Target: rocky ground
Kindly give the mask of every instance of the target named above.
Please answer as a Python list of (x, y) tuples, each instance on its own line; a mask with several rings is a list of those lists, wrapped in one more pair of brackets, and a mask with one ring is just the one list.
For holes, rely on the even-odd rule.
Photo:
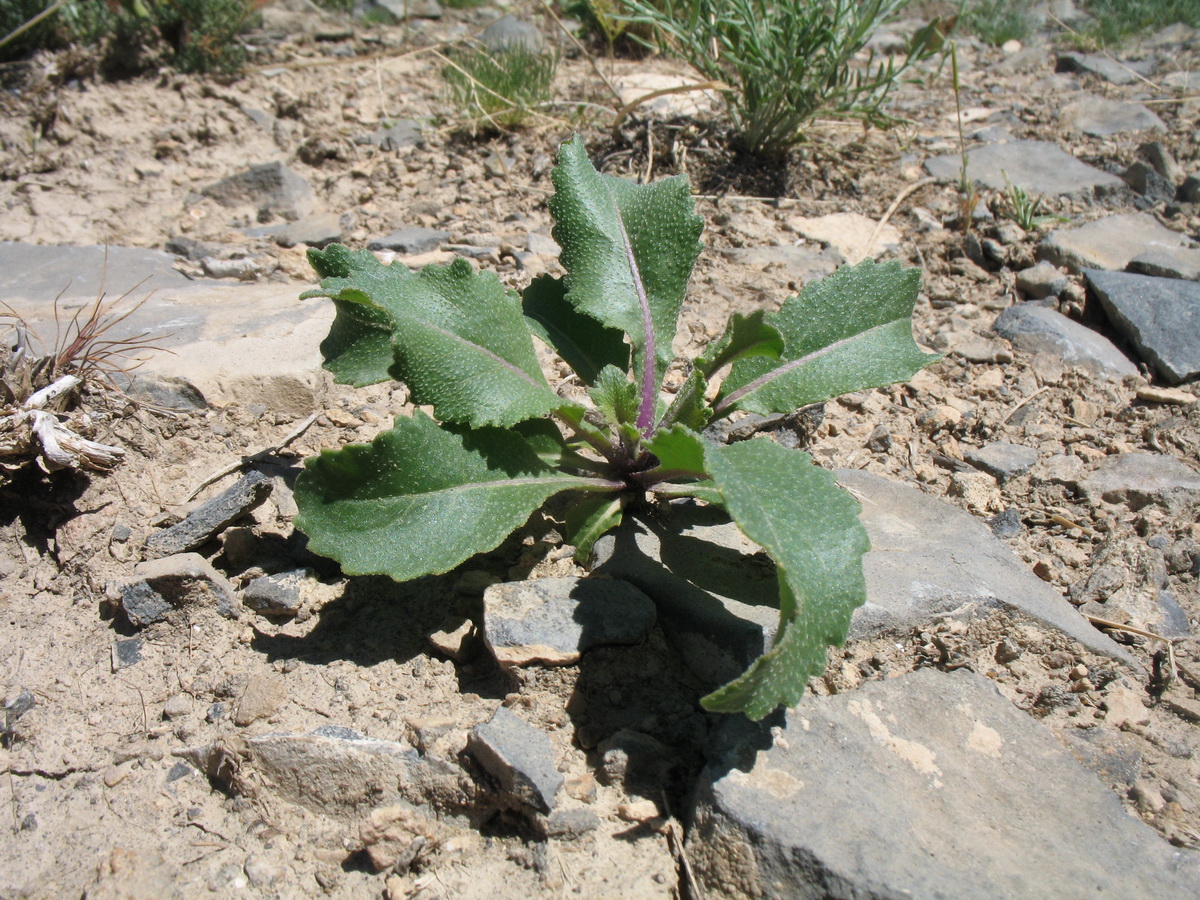
[[(960, 37), (961, 114), (976, 205), (960, 196), (959, 124), (946, 71), (898, 91), (893, 106), (909, 123), (889, 133), (818, 121), (810, 143), (777, 172), (748, 171), (730, 153), (711, 97), (645, 105), (611, 134), (612, 92), (536, 8), (512, 10), (565, 50), (549, 118), (514, 134), (469, 136), (448, 119), (436, 47), (481, 31), (501, 14), (491, 6), (371, 29), (286, 3), (268, 6), (253, 70), (226, 81), (171, 74), (106, 84), (76, 56), (47, 57), (13, 73), (0, 105), (0, 298), (48, 339), (61, 312), (85, 311), (99, 288), (146, 303), (108, 333), (153, 344), (127, 398), (93, 381), (71, 423), (126, 455), (111, 475), (11, 471), (0, 489), (0, 648), (8, 802), (0, 896), (669, 897), (1193, 896), (1200, 892), (1200, 590), (1200, 403), (1200, 106), (1195, 33), (1176, 27), (1107, 55), (1076, 54), (1048, 29), (1023, 47), (987, 48)], [(730, 312), (774, 307), (807, 281), (869, 255), (921, 266), (925, 282), (914, 320), (918, 341), (947, 355), (908, 384), (847, 396), (801, 418), (739, 421), (729, 441), (762, 432), (807, 449), (860, 499), (873, 548), (866, 560), (869, 601), (804, 703), (759, 725), (703, 713), (696, 700), (769, 641), (771, 574), (740, 538), (701, 510), (683, 509), (629, 530), (634, 554), (601, 545), (593, 579), (582, 581), (552, 517), (537, 517), (507, 543), (444, 576), (406, 584), (346, 576), (304, 548), (289, 487), (305, 455), (372, 436), (412, 408), (403, 386), (348, 390), (322, 375), (317, 347), (333, 315), (325, 304), (296, 298), (312, 282), (304, 250), (336, 239), (415, 266), (464, 256), (516, 286), (558, 266), (546, 203), (554, 149), (577, 128), (603, 171), (636, 178), (690, 172), (707, 229), (676, 349), (687, 357), (719, 332)], [(686, 74), (663, 59), (598, 59), (607, 80), (636, 95)], [(1024, 231), (1011, 219), (1012, 184), (1064, 219)]]

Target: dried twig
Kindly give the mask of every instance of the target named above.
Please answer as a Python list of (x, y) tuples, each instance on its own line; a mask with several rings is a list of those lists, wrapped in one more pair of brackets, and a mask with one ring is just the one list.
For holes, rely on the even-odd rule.
[(1016, 413), (1023, 407), (1039, 395), (1049, 390), (1049, 386), (1043, 386), (1035, 391), (1027, 397), (1020, 401), (1005, 417), (1002, 421), (1002, 424), (1007, 424)]
[(904, 188), (896, 197), (877, 224), (867, 243), (866, 248), (869, 253), (879, 235), (886, 224), (902, 202), (909, 196), (921, 188), (937, 181), (935, 177), (929, 177), (920, 180)]
[(269, 456), (276, 454), (303, 435), (316, 420), (319, 414), (313, 414), (301, 423), (281, 440), (274, 445), (265, 448), (240, 460), (214, 473), (203, 480), (187, 497), (184, 502), (190, 502), (205, 488), (227, 476), (232, 474), (251, 464), (265, 460)]

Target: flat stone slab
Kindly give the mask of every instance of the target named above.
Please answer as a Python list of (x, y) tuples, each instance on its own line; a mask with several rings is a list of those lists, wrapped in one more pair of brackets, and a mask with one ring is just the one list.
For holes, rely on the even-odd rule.
[[(1069, 635), (1092, 651), (1134, 664), (1128, 652), (1089, 624), (1058, 592), (1031, 573), (980, 519), (904, 484), (857, 470), (837, 470), (838, 481), (859, 499), (872, 548), (863, 558), (868, 600), (852, 617), (848, 639), (867, 639), (882, 634), (904, 634), (946, 613), (965, 619), (996, 609), (1015, 610)], [(596, 543), (594, 573), (631, 581), (659, 605), (659, 625), (690, 668), (703, 681), (715, 687), (734, 678), (770, 645), (778, 626), (778, 581), (772, 561), (716, 508), (682, 504), (671, 507), (671, 520), (630, 520)]]
[(773, 247), (730, 248), (720, 250), (723, 257), (733, 264), (758, 268), (774, 265), (783, 268), (791, 278), (804, 282), (822, 278), (836, 270), (846, 260), (836, 248), (817, 249), (812, 247), (784, 245)]
[(1127, 505), (1136, 510), (1150, 504), (1170, 506), (1200, 502), (1200, 474), (1176, 458), (1162, 454), (1140, 453), (1125, 453), (1102, 458), (1091, 472), (1078, 481), (1078, 487), (1086, 498)]
[(537, 662), (559, 665), (576, 663), (585, 651), (597, 646), (637, 644), (645, 637), (655, 622), (656, 610), (652, 600), (630, 583), (615, 580), (566, 577), (491, 585), (484, 591), (484, 637), (487, 645), (501, 664), (522, 666)]
[(83, 304), (75, 300), (94, 300), (101, 290), (110, 301), (132, 291), (131, 304), (153, 291), (187, 288), (193, 281), (173, 267), (178, 258), (158, 250), (124, 247), (39, 245), (17, 242), (0, 242), (0, 299), (10, 303), (23, 315), (46, 318), (51, 317), (54, 299), (61, 294), (68, 317)]
[(400, 229), (378, 238), (372, 239), (368, 242), (368, 249), (374, 251), (391, 250), (404, 255), (416, 255), (438, 249), (450, 236), (449, 232), (423, 227), (414, 226)]
[(1108, 339), (1048, 307), (1033, 303), (1021, 303), (1004, 310), (993, 325), (994, 330), (1018, 348), (1034, 354), (1045, 353), (1059, 357), (1066, 364), (1082, 368), (1096, 375), (1116, 379), (1138, 374), (1136, 366)]
[(1194, 281), (1200, 281), (1200, 248), (1177, 247), (1173, 248), (1158, 248), (1146, 251), (1134, 257), (1127, 265), (1127, 270), (1137, 274)]
[(1084, 271), (1088, 283), (1099, 299), (1113, 326), (1131, 342), (1143, 359), (1151, 365), (1163, 379), (1172, 384), (1177, 384), (1200, 376), (1200, 283), (1171, 278), (1162, 278), (1123, 272), (1109, 272), (1090, 269)]
[(1001, 696), (986, 678), (966, 671), (950, 673), (924, 669), (832, 697), (808, 697), (790, 712), (769, 749), (746, 748), (708, 766), (701, 780), (687, 842), (688, 856), (707, 897), (838, 898), (861, 900), (1024, 900), (1047, 897), (1192, 897), (1200, 895), (1200, 853), (1174, 848), (1150, 828), (1126, 813), (1115, 795), (1058, 743), (1049, 730)]
[(1095, 96), (1086, 96), (1065, 106), (1060, 113), (1060, 119), (1068, 127), (1095, 137), (1103, 137), (1130, 132), (1147, 131), (1166, 132), (1166, 125), (1156, 114), (1143, 104), (1133, 101), (1124, 101)]
[(1038, 246), (1038, 257), (1075, 272), (1088, 268), (1122, 271), (1137, 256), (1153, 250), (1195, 246), (1186, 236), (1166, 228), (1152, 216), (1141, 212), (1108, 216), (1079, 226), (1057, 229), (1046, 236)]
[[(1050, 197), (1069, 196), (1085, 199), (1099, 198), (1127, 193), (1128, 188), (1122, 179), (1077, 160), (1054, 143), (1039, 141), (1015, 141), (1007, 143), (986, 145), (968, 152), (968, 174), (979, 185), (994, 190), (1004, 190), (1010, 182), (1034, 195)], [(962, 163), (959, 153), (931, 158), (924, 164), (931, 175), (946, 181), (958, 181)]]

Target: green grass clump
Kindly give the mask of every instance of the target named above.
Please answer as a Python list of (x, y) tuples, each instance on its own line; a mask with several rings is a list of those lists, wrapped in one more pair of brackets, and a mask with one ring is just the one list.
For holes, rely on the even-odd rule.
[(451, 98), (456, 107), (476, 125), (481, 121), (496, 127), (511, 127), (521, 125), (543, 104), (549, 100), (558, 62), (557, 56), (550, 53), (539, 53), (518, 46), (492, 54), (480, 49), (463, 50), (452, 55), (442, 74), (450, 90)]
[(1166, 27), (1179, 22), (1200, 29), (1200, 0), (1088, 0), (1085, 10), (1095, 18), (1085, 31), (1085, 36), (1100, 45), (1114, 44), (1134, 35)]
[(0, 60), (21, 58), (41, 49), (53, 49), (68, 43), (98, 47), (104, 59), (103, 68), (110, 75), (129, 74), (158, 63), (165, 63), (187, 72), (231, 73), (243, 67), (247, 54), (237, 35), (254, 23), (263, 0), (120, 0), (111, 3), (94, 0), (55, 3), (50, 0), (0, 0), (0, 39), (44, 10), (53, 10), (37, 25), (0, 47)]
[(742, 148), (757, 156), (773, 156), (803, 141), (805, 128), (816, 116), (855, 119), (883, 127), (895, 122), (882, 107), (908, 66), (937, 52), (942, 42), (933, 22), (910, 38), (903, 58), (876, 60), (872, 53), (863, 65), (855, 63), (878, 27), (907, 4), (907, 0), (627, 0), (622, 0), (628, 21), (649, 27), (659, 50), (685, 61), (707, 80), (724, 82), (732, 88), (723, 94)]
[(1031, 0), (973, 0), (965, 4), (959, 20), (963, 28), (990, 45), (998, 47), (1010, 40), (1025, 40), (1036, 28), (1038, 23), (1031, 10)]

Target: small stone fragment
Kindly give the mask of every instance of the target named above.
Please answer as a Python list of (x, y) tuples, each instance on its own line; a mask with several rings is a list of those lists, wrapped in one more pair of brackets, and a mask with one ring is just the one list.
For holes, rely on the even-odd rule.
[(122, 610), (130, 624), (137, 628), (165, 620), (171, 611), (186, 605), (212, 606), (220, 615), (230, 618), (238, 618), (238, 605), (232, 587), (226, 579), (202, 557), (193, 553), (183, 553), (141, 563), (135, 569), (136, 578), (118, 586)]
[(620, 803), (617, 808), (617, 814), (623, 821), (642, 823), (649, 822), (662, 817), (656, 801), (645, 798)]
[(445, 627), (431, 633), (428, 637), (429, 643), (437, 652), (450, 659), (460, 662), (467, 654), (471, 643), (470, 639), (475, 633), (475, 625), (470, 619), (462, 617), (454, 617)]
[(286, 687), (282, 679), (274, 676), (256, 675), (249, 680), (240, 700), (234, 716), (234, 724), (244, 727), (260, 719), (265, 719), (275, 714), (287, 700)]
[(1149, 711), (1143, 703), (1141, 697), (1135, 692), (1129, 689), (1118, 685), (1109, 688), (1101, 705), (1106, 712), (1105, 721), (1110, 725), (1116, 728), (1120, 728), (1127, 723), (1133, 725), (1144, 725), (1150, 721)]
[(951, 475), (950, 494), (963, 499), (968, 509), (980, 513), (993, 512), (999, 510), (1002, 505), (1001, 494), (996, 480), (992, 475), (985, 472), (956, 472)]
[(547, 734), (526, 722), (506, 707), (498, 707), (490, 720), (472, 729), (468, 739), (467, 750), (496, 781), (503, 792), (541, 813), (549, 813), (553, 807), (556, 796), (563, 783), (563, 776), (556, 768), (553, 747)]
[(144, 638), (133, 638), (129, 639), (119, 639), (114, 642), (111, 649), (111, 668), (114, 673), (119, 670), (136, 664), (142, 660), (142, 653), (144, 646)]
[(1107, 338), (1047, 307), (1029, 303), (1021, 303), (1004, 310), (997, 319), (993, 327), (996, 332), (1010, 341), (1018, 348), (1034, 354), (1050, 353), (1066, 364), (1081, 367), (1095, 374), (1115, 379), (1138, 374), (1136, 366)]
[(1050, 296), (1058, 296), (1065, 291), (1069, 283), (1068, 276), (1062, 272), (1054, 265), (1046, 260), (1042, 260), (1033, 266), (1019, 271), (1016, 276), (1016, 287), (1028, 299), (1043, 299)]
[(1138, 399), (1148, 402), (1186, 406), (1196, 403), (1199, 398), (1195, 395), (1183, 389), (1148, 386), (1142, 386), (1135, 392)]
[(408, 869), (420, 855), (435, 850), (435, 834), (432, 824), (422, 815), (405, 803), (374, 809), (359, 826), (359, 838), (376, 872), (394, 869), (399, 872)]
[(1161, 278), (1122, 272), (1110, 272), (1088, 269), (1084, 274), (1112, 323), (1137, 349), (1141, 357), (1169, 383), (1177, 384), (1200, 376), (1200, 283), (1172, 278)]
[(979, 448), (972, 448), (965, 451), (964, 458), (973, 465), (1002, 482), (1026, 473), (1038, 460), (1038, 451), (1032, 448), (1005, 442), (991, 442)]
[(290, 617), (298, 613), (304, 601), (302, 590), (305, 583), (316, 577), (312, 569), (303, 568), (277, 574), (255, 578), (247, 585), (243, 593), (243, 604), (264, 616)]
[(163, 717), (169, 720), (179, 718), (187, 715), (191, 712), (192, 704), (191, 698), (188, 695), (180, 693), (173, 696), (166, 701), (163, 708)]
[(598, 828), (600, 824), (600, 819), (593, 811), (583, 808), (573, 808), (564, 810), (557, 810), (548, 817), (545, 830), (548, 836), (558, 838), (562, 840), (573, 840)]
[(380, 238), (372, 239), (368, 244), (368, 249), (373, 251), (392, 250), (403, 255), (415, 255), (438, 249), (450, 236), (448, 232), (421, 227), (409, 227), (400, 229)]
[(1160, 454), (1138, 453), (1125, 453), (1106, 457), (1098, 462), (1093, 472), (1079, 483), (1085, 496), (1111, 503), (1122, 503), (1135, 510), (1154, 503), (1168, 508), (1200, 501), (1200, 475), (1176, 458)]
[(146, 543), (146, 551), (155, 556), (163, 556), (185, 552), (199, 547), (229, 525), (265, 501), (271, 490), (272, 483), (270, 477), (260, 471), (251, 471), (228, 489), (191, 512), (180, 522), (151, 536)]

